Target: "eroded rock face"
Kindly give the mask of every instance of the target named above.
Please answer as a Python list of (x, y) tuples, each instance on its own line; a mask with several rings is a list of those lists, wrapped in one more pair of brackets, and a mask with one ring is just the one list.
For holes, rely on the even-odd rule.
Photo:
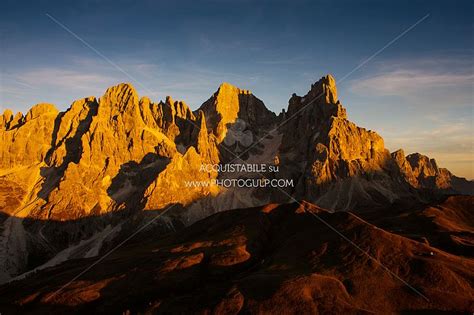
[[(228, 129), (232, 127), (236, 122), (240, 125), (236, 128), (241, 128), (249, 131), (254, 138), (249, 141), (254, 141), (260, 135), (271, 127), (276, 121), (276, 115), (267, 109), (262, 101), (256, 97), (248, 90), (242, 90), (228, 83), (223, 83), (210, 99), (203, 103), (199, 110), (203, 111), (207, 119), (207, 129), (214, 134), (219, 145), (226, 139)], [(225, 155), (225, 151), (221, 149), (221, 153)]]
[(392, 158), (398, 167), (403, 177), (412, 187), (420, 189), (437, 190), (445, 191), (449, 193), (461, 193), (470, 195), (474, 193), (474, 184), (466, 179), (454, 176), (450, 171), (444, 168), (439, 168), (435, 159), (432, 159), (419, 153), (414, 153), (407, 156), (404, 155), (404, 151), (400, 149), (392, 154)]
[[(393, 201), (414, 189), (432, 189), (472, 193), (472, 183), (456, 177), (447, 170), (437, 167), (436, 162), (420, 154), (405, 155), (401, 150), (391, 154), (385, 149), (383, 139), (375, 132), (359, 127), (347, 119), (346, 111), (338, 99), (335, 80), (330, 74), (313, 84), (305, 96), (292, 95), (287, 111), (277, 117), (256, 97), (250, 92), (225, 83), (195, 113), (183, 102), (167, 97), (164, 102), (155, 103), (146, 97), (140, 98), (131, 84), (122, 84), (109, 88), (101, 98), (90, 97), (75, 101), (67, 111), (59, 113), (51, 104), (37, 104), (25, 115), (6, 111), (0, 117), (0, 166), (3, 191), (14, 191), (0, 206), (4, 213), (45, 219), (66, 220), (127, 209), (145, 209), (156, 210), (173, 203), (187, 205), (203, 197), (212, 196), (220, 190), (216, 187), (184, 187), (187, 180), (206, 181), (217, 178), (219, 174), (200, 171), (200, 166), (234, 159), (235, 155), (225, 141), (229, 130), (240, 118), (255, 141), (278, 123), (283, 124), (279, 129), (281, 141), (276, 156), (269, 157), (281, 166), (280, 177), (294, 180), (297, 185), (289, 194), (297, 198), (304, 198), (333, 209), (344, 209), (355, 206), (362, 201), (367, 204)], [(266, 148), (260, 143), (250, 143), (252, 156), (265, 155)], [(357, 192), (357, 200), (351, 197)]]
[[(330, 208), (344, 208), (353, 205), (352, 194), (357, 190), (365, 190), (366, 175), (370, 174), (382, 181), (388, 181), (385, 171), (391, 159), (389, 152), (385, 149), (383, 139), (375, 132), (359, 127), (347, 120), (346, 111), (337, 98), (337, 91), (334, 78), (330, 74), (312, 85), (311, 90), (303, 97), (293, 95), (289, 102), (288, 111), (280, 118), (284, 124), (281, 128), (283, 136), (280, 152), (281, 166), (287, 169), (286, 175), (298, 178), (299, 184), (294, 194), (302, 198), (312, 200)], [(390, 193), (386, 197), (390, 199), (395, 196)], [(299, 163), (299, 168), (294, 167), (295, 162)], [(368, 195), (366, 199), (373, 199)]]
[[(21, 215), (45, 219), (68, 220), (90, 215), (97, 215), (126, 208), (145, 209), (149, 208), (158, 209), (170, 202), (189, 202), (203, 194), (208, 194), (210, 190), (205, 188), (183, 190), (182, 180), (177, 181), (176, 176), (183, 177), (183, 173), (192, 174), (204, 162), (218, 162), (218, 156), (214, 137), (208, 135), (203, 112), (197, 119), (185, 103), (167, 98), (165, 102), (153, 103), (147, 98), (139, 99), (135, 89), (129, 84), (122, 84), (109, 88), (99, 100), (93, 97), (75, 101), (67, 111), (60, 113), (52, 105), (44, 104), (35, 105), (25, 116), (14, 117), (8, 110), (1, 116), (1, 135), (4, 144), (0, 148), (0, 168), (12, 171), (16, 168), (36, 166), (36, 182), (21, 183), (28, 206)], [(12, 214), (15, 210), (1, 209)], [(177, 144), (181, 146), (182, 153), (178, 152)], [(174, 190), (168, 189), (174, 185), (179, 187)], [(213, 175), (205, 173), (206, 178)], [(163, 194), (167, 197), (161, 201)], [(178, 175), (177, 168), (182, 170)], [(158, 184), (161, 191), (156, 190)]]
[(295, 178), (298, 184), (295, 190), (288, 192), (298, 199), (304, 198), (331, 209), (347, 209), (391, 203), (396, 200), (414, 195), (414, 189), (428, 189), (435, 191), (473, 193), (472, 182), (456, 178), (447, 169), (438, 168), (434, 160), (416, 153), (406, 157), (402, 149), (391, 154), (384, 146), (384, 141), (376, 132), (359, 127), (347, 119), (346, 111), (337, 98), (337, 92), (334, 77), (327, 75), (311, 86), (311, 90), (303, 97), (294, 95), (290, 98), (288, 109), (279, 116), (282, 125), (280, 130), (283, 135), (278, 158), (283, 171), (281, 176)]
[(1, 141), (0, 150), (0, 169), (10, 169), (42, 162), (51, 145), (53, 133), (54, 121), (59, 111), (51, 104), (37, 104), (30, 109), (26, 115), (19, 113), (15, 116), (8, 110), (4, 112), (0, 119), (0, 137)]

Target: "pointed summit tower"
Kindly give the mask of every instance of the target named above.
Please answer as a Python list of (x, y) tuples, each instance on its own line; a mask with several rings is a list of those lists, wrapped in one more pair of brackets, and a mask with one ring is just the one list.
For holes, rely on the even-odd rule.
[(269, 126), (276, 122), (276, 115), (265, 107), (263, 102), (255, 96), (248, 90), (244, 90), (236, 87), (228, 83), (222, 83), (218, 89), (207, 101), (203, 103), (199, 109), (203, 111), (207, 119), (207, 128), (215, 134), (219, 144), (223, 141), (226, 136), (228, 128), (239, 119), (244, 121), (248, 128), (255, 131)]

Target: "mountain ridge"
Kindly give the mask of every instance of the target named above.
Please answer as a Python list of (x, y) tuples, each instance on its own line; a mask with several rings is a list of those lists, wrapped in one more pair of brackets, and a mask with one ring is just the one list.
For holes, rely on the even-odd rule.
[[(34, 106), (24, 115), (6, 110), (0, 117), (0, 125), (4, 144), (0, 150), (0, 170), (44, 162), (48, 167), (60, 171), (55, 173), (50, 170), (44, 170), (45, 178), (59, 177), (52, 182), (59, 180), (77, 165), (83, 164), (103, 169), (95, 175), (103, 177), (102, 185), (110, 184), (107, 177), (117, 173), (120, 165), (132, 160), (137, 163), (147, 154), (155, 154), (159, 157), (169, 158), (187, 152), (192, 145), (200, 157), (189, 151), (191, 163), (228, 161), (235, 158), (223, 141), (226, 136), (228, 127), (240, 120), (255, 137), (265, 135), (275, 125), (283, 136), (276, 158), (283, 166), (283, 174), (299, 178), (301, 197), (314, 201), (321, 200), (324, 206), (330, 206), (321, 197), (323, 188), (332, 183), (366, 173), (383, 173), (388, 169), (398, 168), (398, 172), (408, 184), (417, 189), (439, 189), (448, 191), (452, 189), (462, 192), (469, 192), (470, 182), (454, 176), (448, 170), (438, 167), (436, 161), (418, 153), (405, 156), (403, 151), (388, 152), (378, 134), (359, 127), (347, 120), (346, 111), (338, 99), (335, 79), (329, 74), (312, 84), (310, 90), (303, 98), (294, 94), (289, 101), (288, 110), (277, 116), (249, 91), (240, 89), (228, 83), (222, 83), (214, 94), (194, 112), (183, 101), (175, 101), (168, 95), (165, 100), (155, 103), (145, 96), (140, 98), (132, 84), (124, 83), (109, 88), (101, 98), (89, 97), (75, 101), (66, 111), (59, 112), (53, 104), (41, 103)], [(302, 174), (293, 174), (291, 169), (296, 160), (309, 165)], [(99, 212), (109, 208), (105, 194), (95, 206)], [(45, 141), (32, 143), (31, 129), (40, 133)], [(262, 148), (257, 140), (249, 147), (258, 154)], [(49, 184), (45, 182), (39, 195), (49, 195)], [(19, 143), (26, 148), (29, 154), (15, 146)], [(115, 149), (108, 149), (110, 143), (114, 143)], [(284, 163), (289, 165), (290, 170), (284, 170)], [(204, 126), (205, 121), (206, 132), (199, 133)], [(203, 157), (199, 151), (207, 152)], [(198, 147), (198, 137), (200, 142), (201, 151)]]
[[(287, 111), (277, 115), (266, 108), (263, 102), (251, 93), (226, 83), (221, 85), (216, 92), (194, 112), (186, 103), (168, 97), (163, 101), (155, 102), (146, 97), (140, 97), (132, 85), (125, 83), (110, 87), (100, 98), (88, 97), (76, 101), (65, 111), (60, 112), (51, 104), (42, 103), (34, 106), (24, 115), (5, 111), (0, 118), (0, 211), (10, 217), (0, 223), (6, 231), (14, 228), (20, 238), (4, 237), (0, 248), (28, 247), (40, 251), (47, 261), (86, 237), (95, 243), (88, 231), (102, 232), (105, 226), (125, 231), (149, 219), (146, 213), (173, 208), (160, 219), (164, 230), (191, 224), (218, 211), (262, 205), (274, 202), (283, 203), (292, 200), (308, 200), (333, 211), (350, 210), (361, 211), (369, 207), (383, 208), (400, 200), (409, 200), (427, 202), (440, 195), (456, 193), (472, 193), (474, 183), (453, 175), (428, 158), (418, 154), (405, 156), (403, 151), (389, 152), (377, 133), (358, 126), (348, 120), (346, 111), (338, 98), (335, 79), (328, 74), (316, 82), (305, 96), (294, 95), (290, 98)], [(201, 165), (229, 163), (266, 163), (279, 168), (279, 172), (263, 175), (270, 179), (292, 180), (294, 186), (284, 187), (257, 188), (221, 187), (214, 180), (227, 178), (258, 179), (264, 174), (222, 174), (213, 170), (202, 172)], [(59, 236), (38, 224), (24, 225), (22, 218), (72, 222), (74, 233), (64, 228), (59, 248), (51, 249), (45, 246)], [(9, 266), (3, 273), (5, 279), (28, 270), (28, 257), (17, 254), (0, 261), (0, 267)], [(103, 224), (85, 227), (79, 218), (104, 217)], [(190, 182), (203, 182), (207, 185), (186, 186)], [(72, 252), (62, 253), (71, 257), (78, 256)], [(106, 245), (97, 242), (98, 249)]]

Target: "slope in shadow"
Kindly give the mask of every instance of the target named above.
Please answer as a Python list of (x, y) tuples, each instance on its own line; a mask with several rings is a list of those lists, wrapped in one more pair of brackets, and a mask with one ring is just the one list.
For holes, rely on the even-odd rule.
[[(382, 230), (347, 212), (331, 213), (305, 202), (301, 204), (275, 205), (222, 212), (198, 222), (180, 232), (162, 238), (143, 236), (117, 250), (79, 279), (71, 283), (55, 296), (50, 296), (96, 259), (70, 261), (0, 288), (0, 305), (4, 311), (30, 311), (34, 313), (61, 311), (116, 313), (126, 312), (235, 314), (240, 313), (336, 313), (354, 314), (437, 311), (461, 312), (470, 310), (473, 292), (470, 283), (474, 266), (472, 259), (461, 259), (432, 247)], [(362, 250), (355, 247), (326, 226), (323, 221), (329, 224)], [(387, 272), (386, 268), (412, 286), (408, 286)], [(425, 295), (430, 301), (425, 300), (420, 294)]]
[(135, 211), (136, 210), (142, 210), (146, 203), (146, 199), (144, 195), (146, 190), (150, 185), (165, 168), (170, 161), (168, 157), (163, 157), (155, 153), (147, 153), (140, 162), (130, 161), (121, 165), (118, 174), (112, 179), (112, 183), (107, 190), (108, 195), (114, 200), (118, 208), (123, 208)]

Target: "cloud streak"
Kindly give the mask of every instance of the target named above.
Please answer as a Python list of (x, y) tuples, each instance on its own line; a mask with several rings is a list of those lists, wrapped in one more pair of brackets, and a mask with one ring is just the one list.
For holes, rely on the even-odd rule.
[(360, 94), (365, 94), (369, 92), (379, 96), (400, 95), (409, 95), (413, 93), (417, 93), (421, 90), (466, 86), (474, 84), (474, 74), (456, 74), (434, 73), (421, 70), (414, 70), (402, 69), (396, 70), (353, 82), (351, 87), (351, 91)]
[(473, 63), (472, 58), (446, 59), (448, 58), (429, 58), (427, 59), (418, 59), (406, 61), (390, 61), (379, 65), (377, 69), (370, 75), (351, 81), (349, 85), (349, 91), (356, 95), (368, 97), (379, 97), (394, 96), (404, 101), (403, 106), (419, 106), (439, 109), (447, 106), (447, 105), (456, 107), (471, 106), (473, 101), (472, 91), (474, 84), (474, 75), (472, 72)]

